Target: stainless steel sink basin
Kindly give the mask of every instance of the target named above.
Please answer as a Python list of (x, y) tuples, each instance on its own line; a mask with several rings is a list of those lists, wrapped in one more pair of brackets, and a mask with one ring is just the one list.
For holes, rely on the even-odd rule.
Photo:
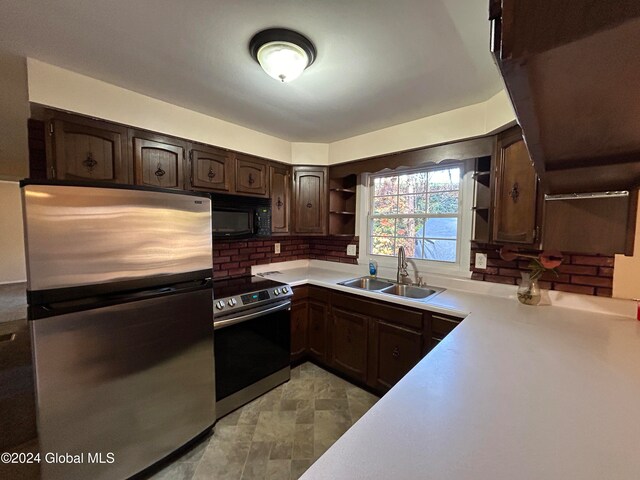
[(340, 285), (374, 291), (381, 290), (385, 288), (392, 287), (394, 284), (390, 282), (378, 279), (367, 277), (362, 277), (339, 283)]
[(340, 285), (393, 295), (419, 300), (423, 300), (444, 291), (444, 289), (433, 287), (422, 287), (404, 284), (398, 284), (393, 281), (368, 277), (362, 277), (338, 283)]
[(439, 293), (444, 290), (431, 287), (421, 287), (403, 284), (394, 284), (381, 290), (381, 292), (413, 299), (425, 299), (437, 293)]

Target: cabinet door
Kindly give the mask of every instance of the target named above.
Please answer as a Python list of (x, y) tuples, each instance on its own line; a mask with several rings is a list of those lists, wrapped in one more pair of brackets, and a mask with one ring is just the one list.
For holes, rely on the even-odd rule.
[(327, 304), (310, 299), (308, 302), (308, 349), (310, 356), (323, 363), (327, 361), (328, 308)]
[(232, 159), (227, 151), (210, 147), (200, 146), (196, 146), (190, 151), (191, 171), (191, 183), (194, 188), (204, 189), (218, 191), (227, 193), (231, 191), (232, 177)]
[(379, 320), (374, 320), (372, 323), (374, 330), (373, 336), (374, 362), (372, 362), (370, 379), (373, 386), (384, 391), (392, 387), (414, 366), (418, 363), (422, 356), (422, 334), (408, 329)]
[(147, 138), (133, 137), (133, 144), (135, 183), (141, 185), (175, 189), (182, 189), (184, 185), (183, 182), (183, 172), (184, 146), (180, 142), (170, 143), (166, 141), (155, 140)]
[(519, 129), (506, 131), (498, 140), (497, 148), (496, 177), (496, 200), (494, 216), (494, 231), (493, 240), (502, 243), (511, 243), (533, 245), (536, 241), (538, 236), (537, 223), (538, 179), (530, 158), (524, 141)]
[(296, 233), (317, 234), (326, 234), (327, 225), (327, 210), (326, 206), (327, 198), (327, 178), (326, 169), (315, 167), (294, 167), (294, 210), (295, 214), (294, 227)]
[(332, 307), (332, 366), (355, 379), (365, 382), (367, 375), (367, 367), (368, 317), (339, 308)]
[(259, 196), (267, 196), (268, 189), (267, 186), (267, 161), (258, 158), (240, 154), (236, 154), (236, 168), (235, 189), (236, 193), (241, 193)]
[(307, 335), (308, 313), (308, 304), (306, 300), (292, 302), (291, 313), (291, 361), (292, 363), (297, 361), (303, 357), (307, 348)]
[(272, 232), (281, 234), (290, 232), (290, 202), (291, 180), (290, 168), (270, 165), (269, 169), (270, 175), (270, 189), (272, 205)]
[(126, 145), (126, 129), (103, 122), (79, 119), (78, 122), (54, 119), (50, 131), (52, 136), (53, 168), (50, 172), (55, 179), (78, 180), (87, 180), (101, 182), (128, 183), (129, 178), (124, 145)]

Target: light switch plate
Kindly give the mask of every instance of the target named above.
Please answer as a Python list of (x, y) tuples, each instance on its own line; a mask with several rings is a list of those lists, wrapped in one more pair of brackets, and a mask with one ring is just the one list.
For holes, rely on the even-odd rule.
[(350, 256), (355, 256), (357, 255), (356, 246), (355, 244), (352, 244), (347, 246), (347, 255)]
[(486, 269), (487, 267), (487, 254), (481, 253), (476, 253), (475, 256), (475, 268), (478, 269)]
[(280, 254), (281, 250), (280, 245), (280, 243), (275, 243), (274, 246), (274, 253), (276, 254)]

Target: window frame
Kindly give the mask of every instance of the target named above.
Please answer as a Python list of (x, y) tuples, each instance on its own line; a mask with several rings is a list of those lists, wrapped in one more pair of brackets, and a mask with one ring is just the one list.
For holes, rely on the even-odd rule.
[[(391, 255), (372, 254), (373, 240), (374, 236), (372, 234), (373, 220), (377, 218), (457, 218), (456, 245), (456, 262), (411, 257), (407, 258), (409, 262), (414, 262), (420, 270), (440, 270), (450, 272), (464, 272), (468, 270), (468, 265), (463, 265), (466, 256), (462, 255), (462, 244), (464, 240), (464, 228), (467, 223), (464, 214), (467, 167), (466, 162), (462, 161), (449, 162), (393, 171), (380, 172), (368, 175), (364, 185), (366, 192), (366, 233), (365, 237), (366, 255), (369, 260), (374, 260), (382, 265), (389, 264), (392, 258), (394, 262), (397, 256), (397, 250)], [(458, 167), (460, 174), (459, 189), (451, 191), (458, 191), (458, 214), (442, 214), (426, 213), (410, 215), (404, 214), (373, 214), (374, 190), (374, 179), (385, 177), (400, 176), (415, 173), (427, 173), (432, 171), (445, 170)], [(426, 195), (429, 190), (425, 190)]]

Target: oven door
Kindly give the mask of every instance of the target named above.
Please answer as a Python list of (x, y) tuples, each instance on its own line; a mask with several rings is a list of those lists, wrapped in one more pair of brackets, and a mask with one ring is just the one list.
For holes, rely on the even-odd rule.
[(253, 236), (256, 230), (255, 214), (253, 209), (249, 207), (245, 208), (229, 208), (225, 207), (219, 208), (213, 208), (212, 215), (212, 232), (214, 238), (245, 238)]
[[(238, 393), (267, 378), (277, 376), (282, 370), (287, 369), (286, 378), (281, 381), (281, 376), (273, 379), (279, 384), (289, 379), (290, 353), (290, 314), (291, 300), (272, 304), (266, 309), (247, 310), (239, 316), (214, 320), (214, 342), (216, 382), (216, 402)], [(246, 396), (235, 401), (235, 408), (251, 400)]]

